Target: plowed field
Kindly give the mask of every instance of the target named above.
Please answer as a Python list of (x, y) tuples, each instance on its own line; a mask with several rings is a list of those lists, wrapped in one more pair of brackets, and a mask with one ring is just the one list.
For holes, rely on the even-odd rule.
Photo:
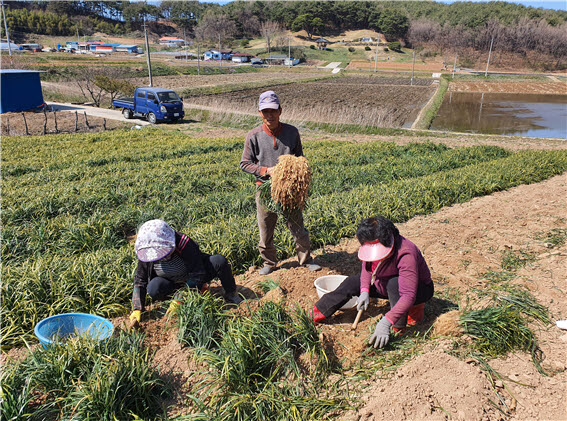
[[(407, 62), (379, 61), (376, 67), (380, 70), (389, 70), (412, 71), (412, 62)], [(431, 63), (416, 63), (414, 67), (415, 71), (424, 71), (439, 72), (442, 70), (443, 66), (442, 62), (433, 62)], [(354, 70), (359, 69), (366, 70), (370, 70), (374, 69), (375, 65), (373, 61), (365, 62), (359, 62), (353, 61), (347, 66), (347, 70)]]
[[(317, 72), (284, 72), (279, 70), (275, 72), (242, 73), (236, 74), (208, 75), (191, 75), (159, 76), (153, 78), (153, 84), (160, 87), (175, 90), (180, 90), (189, 88), (204, 87), (252, 83), (282, 80), (296, 80), (311, 79), (330, 75), (329, 71)], [(131, 83), (137, 86), (145, 86), (148, 80), (146, 76), (135, 79), (130, 79)]]
[[(307, 121), (346, 124), (356, 124), (386, 127), (402, 127), (406, 121), (411, 120), (432, 95), (435, 89), (428, 80), (414, 81), (414, 86), (410, 85), (409, 79), (350, 77), (314, 82), (268, 87), (216, 95), (192, 97), (190, 103), (224, 111), (228, 110), (256, 114), (257, 110), (257, 99), (262, 91), (273, 89), (278, 95), (282, 103), (283, 115), (286, 120)], [(416, 82), (423, 86), (415, 86)]]
[(455, 92), (473, 92), (496, 93), (515, 93), (538, 94), (554, 94), (567, 95), (567, 84), (562, 82), (554, 82), (550, 81), (548, 82), (458, 82), (450, 84), (449, 90)]

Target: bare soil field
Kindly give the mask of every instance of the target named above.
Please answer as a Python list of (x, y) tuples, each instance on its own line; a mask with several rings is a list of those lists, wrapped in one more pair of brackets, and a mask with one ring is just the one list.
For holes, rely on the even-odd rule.
[[(159, 76), (153, 78), (154, 85), (164, 88), (175, 90), (180, 90), (201, 87), (209, 87), (220, 86), (230, 84), (240, 84), (275, 81), (300, 81), (306, 79), (311, 79), (321, 77), (330, 76), (330, 71), (313, 71), (301, 72), (289, 71), (286, 69), (278, 69), (277, 71), (269, 72), (242, 73), (215, 75), (191, 75)], [(137, 86), (143, 86), (147, 84), (147, 77), (142, 78), (130, 79), (131, 83)]]
[[(406, 85), (396, 85), (388, 79), (354, 78), (341, 78), (320, 82), (313, 82), (273, 87), (280, 98), (286, 118), (297, 121), (312, 121), (345, 124), (359, 124), (386, 127), (401, 127), (412, 114), (426, 103), (435, 90), (433, 86), (409, 86), (409, 80), (405, 80)], [(253, 114), (257, 113), (256, 104), (259, 94), (271, 87), (265, 87), (261, 89), (252, 89), (224, 94), (195, 97), (191, 99), (192, 104), (210, 107), (220, 110), (233, 110)]]
[(1, 115), (0, 122), (0, 135), (5, 136), (14, 136), (73, 133), (82, 132), (95, 132), (133, 126), (128, 124), (115, 120), (86, 115), (86, 121), (83, 113), (78, 113), (76, 117), (74, 113), (64, 112), (47, 112), (44, 116), (44, 112), (26, 112), (24, 113), (5, 113)]
[(551, 81), (539, 82), (458, 82), (451, 82), (448, 89), (453, 92), (473, 92), (496, 93), (511, 93), (534, 94), (567, 95), (567, 83), (561, 82), (555, 82)]
[[(483, 275), (488, 272), (500, 270), (503, 252), (528, 252), (537, 257), (518, 272), (512, 283), (527, 287), (543, 305), (549, 307), (554, 320), (567, 318), (567, 291), (565, 287), (565, 259), (567, 255), (567, 244), (551, 247), (544, 238), (552, 229), (567, 229), (566, 213), (567, 180), (564, 174), (541, 183), (522, 186), (442, 209), (435, 214), (416, 217), (399, 226), (401, 234), (415, 242), (421, 249), (432, 271), (437, 294), (426, 306), (426, 320), (408, 331), (406, 335), (423, 335), (450, 305), (463, 305), (475, 288), (481, 288), (489, 282)], [(567, 333), (551, 325), (536, 332), (544, 356), (543, 367), (549, 375), (542, 375), (535, 368), (528, 354), (516, 353), (489, 361), (501, 378), (491, 378), (474, 360), (458, 358), (454, 352), (466, 337), (433, 337), (426, 345), (416, 348), (409, 359), (392, 370), (358, 383), (364, 390), (356, 399), (358, 407), (339, 418), (343, 420), (497, 420), (562, 420), (567, 418), (566, 394), (567, 390)], [(328, 274), (353, 274), (361, 269), (356, 255), (359, 245), (356, 239), (345, 239), (335, 246), (329, 246), (315, 252), (316, 261), (324, 268), (316, 274), (298, 266), (295, 258), (279, 263), (279, 269), (268, 276), (280, 283), (282, 289), (270, 291), (264, 298), (256, 284), (267, 279), (253, 268), (237, 278), (240, 293), (248, 298), (248, 304), (254, 308), (255, 299), (285, 300), (291, 305), (299, 305), (308, 310), (318, 299), (313, 283), (316, 278)], [(177, 395), (171, 402), (170, 415), (187, 413), (187, 407), (182, 403), (193, 386), (190, 375), (202, 369), (191, 357), (191, 352), (176, 343), (176, 330), (166, 324), (162, 311), (153, 313), (150, 320), (143, 323), (148, 345), (156, 352), (155, 359), (162, 373), (176, 387)], [(355, 310), (340, 311), (319, 326), (320, 336), (346, 367), (354, 371), (361, 360), (373, 358), (366, 343), (379, 315), (388, 310), (387, 300), (371, 304), (354, 333), (350, 328), (356, 314)], [(127, 317), (113, 319), (115, 326), (125, 325)], [(460, 301), (447, 301), (444, 297), (460, 296)], [(219, 285), (213, 284), (213, 292), (220, 290)]]
[[(389, 70), (412, 71), (412, 62), (403, 63), (390, 61), (381, 61), (379, 60), (376, 65), (378, 70)], [(415, 63), (415, 71), (422, 72), (441, 72), (443, 67), (442, 61), (434, 61), (426, 63)], [(374, 70), (375, 66), (375, 62), (365, 62), (353, 61), (345, 68), (348, 70)], [(444, 72), (450, 72), (450, 70), (444, 70)]]

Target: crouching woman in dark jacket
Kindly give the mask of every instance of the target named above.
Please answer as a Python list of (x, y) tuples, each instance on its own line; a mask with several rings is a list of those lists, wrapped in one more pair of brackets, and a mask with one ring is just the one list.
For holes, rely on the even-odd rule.
[(186, 286), (200, 290), (208, 283), (215, 278), (219, 278), (225, 293), (225, 298), (229, 303), (238, 304), (243, 300), (236, 292), (236, 284), (229, 263), (223, 255), (211, 255), (201, 252), (197, 243), (186, 235), (175, 231), (163, 220), (155, 219), (145, 223), (140, 227), (135, 244), (135, 249), (138, 260), (138, 265), (134, 276), (133, 309), (130, 320), (133, 325), (139, 324), (141, 320), (141, 313), (145, 310), (144, 305), (147, 293), (154, 300), (163, 300), (168, 298), (177, 290)]

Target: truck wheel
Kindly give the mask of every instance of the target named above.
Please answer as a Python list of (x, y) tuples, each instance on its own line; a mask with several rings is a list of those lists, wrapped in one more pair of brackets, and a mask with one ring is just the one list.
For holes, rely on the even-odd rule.
[(131, 119), (132, 117), (132, 111), (129, 109), (124, 108), (122, 111), (122, 114), (125, 119)]
[(157, 119), (154, 113), (150, 112), (147, 115), (147, 120), (152, 124), (156, 124), (157, 120)]

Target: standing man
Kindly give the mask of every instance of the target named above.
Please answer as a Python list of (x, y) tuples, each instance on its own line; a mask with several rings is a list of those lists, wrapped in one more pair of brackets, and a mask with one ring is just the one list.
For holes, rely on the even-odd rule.
[[(281, 108), (278, 96), (272, 91), (266, 91), (260, 95), (258, 108), (263, 124), (251, 130), (247, 135), (240, 165), (241, 170), (256, 176), (257, 187), (269, 179), (281, 155), (292, 154), (298, 157), (303, 156), (302, 146), (300, 136), (296, 127), (280, 122)], [(257, 219), (260, 233), (259, 250), (265, 265), (258, 271), (262, 275), (267, 275), (275, 269), (277, 263), (276, 250), (273, 241), (275, 228), (277, 220), (277, 214), (268, 210), (260, 200), (260, 191), (256, 191)], [(320, 269), (319, 265), (314, 264), (310, 252), (310, 243), (308, 231), (304, 227), (303, 217), (301, 209), (295, 209), (286, 216), (286, 224), (295, 240), (299, 263), (312, 271), (316, 271)]]

